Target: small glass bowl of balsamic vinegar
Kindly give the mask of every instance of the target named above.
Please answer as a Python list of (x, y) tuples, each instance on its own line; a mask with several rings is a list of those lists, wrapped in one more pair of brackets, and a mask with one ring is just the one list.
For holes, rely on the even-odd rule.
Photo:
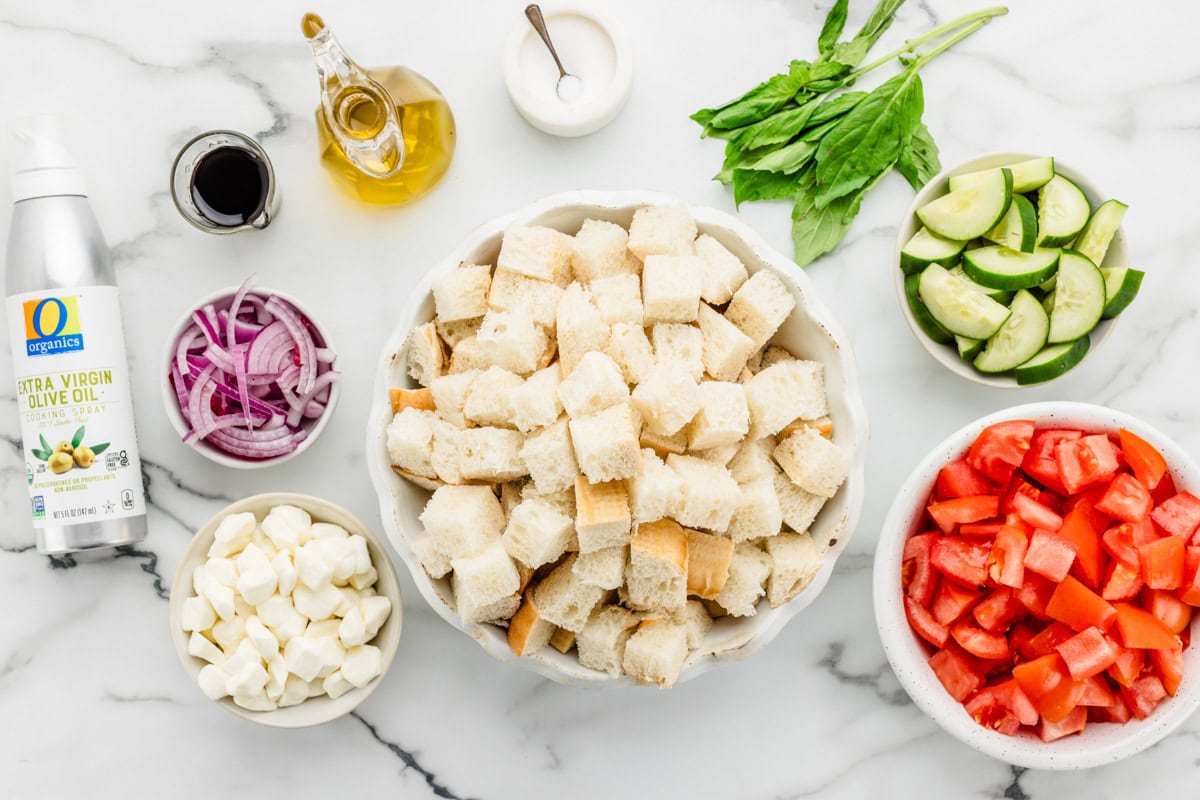
[(264, 149), (252, 138), (234, 131), (220, 130), (201, 134), (186, 144), (172, 166), (171, 187), (173, 200), (183, 217), (196, 228), (209, 233), (223, 234), (265, 228), (278, 212), (278, 202), (272, 165)]

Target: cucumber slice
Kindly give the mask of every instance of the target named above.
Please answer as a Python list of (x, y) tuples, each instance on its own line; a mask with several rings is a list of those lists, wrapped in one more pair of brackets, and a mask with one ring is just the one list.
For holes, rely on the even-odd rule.
[(918, 283), (919, 297), (935, 320), (944, 328), (952, 334), (981, 339), (987, 338), (996, 332), (1010, 315), (1009, 309), (986, 296), (971, 289), (953, 277), (941, 265), (931, 264), (920, 274)]
[(1005, 215), (997, 225), (983, 236), (986, 240), (1026, 253), (1034, 252), (1037, 235), (1037, 216), (1034, 207), (1025, 197), (1014, 193), (1013, 199)]
[(1087, 258), (1072, 250), (1064, 250), (1059, 261), (1058, 275), (1050, 318), (1050, 330), (1048, 342), (1054, 344), (1072, 341), (1089, 333), (1100, 320), (1106, 304), (1105, 280), (1099, 269)]
[(914, 318), (919, 328), (928, 336), (936, 342), (943, 344), (950, 342), (953, 336), (935, 320), (919, 297), (919, 287), (920, 275), (908, 275), (904, 280), (904, 285), (906, 297)]
[[(1028, 160), (1005, 166), (1009, 168), (1013, 175), (1013, 193), (1024, 193), (1040, 188), (1055, 176), (1053, 157), (1043, 157)], [(970, 184), (989, 170), (984, 170), (949, 177), (949, 191), (955, 191)]]
[(922, 226), (900, 252), (900, 268), (906, 275), (919, 274), (930, 262), (948, 266), (956, 262), (966, 243), (965, 241), (954, 241), (938, 236)]
[(1108, 200), (1101, 204), (1089, 219), (1076, 241), (1074, 248), (1098, 266), (1102, 265), (1110, 243), (1129, 207), (1117, 200)]
[(953, 191), (928, 203), (916, 211), (916, 215), (927, 228), (942, 237), (957, 241), (964, 241), (981, 236), (995, 226), (1007, 211), (1012, 199), (1012, 173), (1006, 168), (993, 169), (976, 181), (957, 191)]
[(1043, 382), (1059, 377), (1079, 363), (1088, 352), (1090, 345), (1090, 337), (1084, 336), (1071, 342), (1049, 345), (1028, 361), (1015, 368), (1014, 374), (1019, 385), (1026, 385)]
[(975, 339), (956, 335), (954, 338), (960, 358), (969, 363), (976, 357), (986, 344), (986, 340), (982, 339)]
[(963, 257), (963, 267), (966, 274), (978, 283), (996, 289), (1014, 290), (1031, 288), (1039, 285), (1055, 274), (1061, 251), (1055, 248), (1038, 248), (1034, 253), (1025, 253), (1000, 245), (995, 245), (966, 251)]
[(1045, 247), (1063, 247), (1071, 243), (1085, 226), (1090, 216), (1090, 206), (1084, 193), (1073, 183), (1060, 175), (1056, 175), (1038, 191), (1038, 228), (1039, 232), (1038, 245)]
[(997, 373), (1011, 370), (1032, 358), (1045, 346), (1050, 326), (1050, 319), (1037, 299), (1026, 289), (1017, 292), (1010, 307), (1011, 314), (1001, 327), (988, 341), (982, 352), (973, 361), (975, 368), (984, 373)]
[(970, 288), (981, 293), (1002, 304), (1008, 305), (1012, 298), (1012, 292), (984, 286), (972, 280), (963, 270), (962, 265), (957, 265), (949, 270), (950, 274), (957, 279), (965, 283)]
[(1045, 293), (1052, 293), (1057, 283), (1057, 274), (1055, 274), (1039, 285), (1038, 288)]
[(1048, 314), (1052, 313), (1055, 293), (1053, 287), (1042, 300), (1042, 304), (1047, 313)]
[(1106, 302), (1101, 317), (1105, 319), (1111, 319), (1121, 313), (1132, 301), (1136, 297), (1145, 273), (1135, 269), (1124, 267), (1101, 268), (1106, 290)]

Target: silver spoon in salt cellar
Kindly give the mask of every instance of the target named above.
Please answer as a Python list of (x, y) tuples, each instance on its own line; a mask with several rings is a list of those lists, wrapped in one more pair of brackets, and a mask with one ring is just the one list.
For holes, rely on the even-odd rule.
[(583, 87), (582, 79), (566, 71), (549, 35), (541, 9), (537, 4), (530, 4), (525, 9), (525, 14), (532, 26), (542, 39), (553, 58), (559, 72), (559, 76), (556, 86), (556, 93), (559, 99), (565, 103), (571, 103), (578, 99), (582, 93)]

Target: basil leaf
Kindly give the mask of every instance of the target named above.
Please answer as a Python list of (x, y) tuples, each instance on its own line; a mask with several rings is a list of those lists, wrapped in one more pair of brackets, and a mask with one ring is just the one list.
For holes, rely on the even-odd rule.
[(846, 42), (840, 42), (827, 49), (821, 48), (822, 60), (839, 63), (850, 69), (857, 67), (884, 32), (890, 27), (895, 13), (905, 0), (880, 0), (871, 14), (854, 38)]
[(853, 193), (839, 197), (824, 207), (817, 207), (812, 189), (814, 169), (806, 170), (802, 175), (807, 177), (797, 195), (793, 211), (793, 230), (794, 262), (802, 268), (836, 247), (846, 235), (860, 208), (863, 197), (893, 166), (889, 163), (882, 171), (870, 179), (868, 183)]
[(923, 96), (920, 78), (915, 71), (909, 70), (895, 76), (879, 86), (837, 122), (837, 126), (821, 139), (816, 155), (816, 186), (814, 204), (821, 209), (834, 200), (854, 192), (896, 161), (904, 145), (920, 122), (923, 109)]
[(787, 174), (792, 174), (800, 170), (809, 163), (817, 148), (815, 143), (799, 140), (760, 157), (745, 165), (746, 170), (766, 171)]
[(823, 57), (837, 41), (841, 35), (847, 18), (848, 0), (837, 0), (827, 14), (821, 31), (818, 38), (818, 48), (820, 53)]
[(895, 167), (908, 181), (914, 190), (919, 190), (942, 170), (936, 144), (926, 126), (922, 122), (917, 125), (908, 143), (901, 152)]
[(739, 205), (743, 202), (758, 200), (770, 200), (790, 198), (796, 194), (803, 172), (791, 175), (776, 172), (736, 169), (733, 173), (733, 182), (735, 205)]
[(692, 119), (714, 129), (724, 129), (737, 128), (763, 119), (783, 106), (794, 97), (808, 77), (807, 62), (793, 61), (788, 72), (775, 75), (752, 89), (741, 97), (716, 109), (702, 110), (693, 115)]
[(848, 92), (838, 96), (819, 105), (807, 122), (806, 128), (816, 126), (838, 117), (850, 111), (861, 101), (868, 96), (867, 92), (860, 91), (856, 92)]
[(810, 119), (821, 103), (817, 100), (812, 100), (802, 105), (784, 109), (759, 122), (740, 128), (729, 140), (733, 146), (743, 149), (751, 149), (789, 141), (810, 124)]

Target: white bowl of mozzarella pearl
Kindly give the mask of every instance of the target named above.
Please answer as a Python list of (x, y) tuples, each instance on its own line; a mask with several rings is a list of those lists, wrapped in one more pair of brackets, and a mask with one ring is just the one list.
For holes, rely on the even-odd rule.
[(381, 355), (365, 448), (386, 531), (427, 601), (445, 620), (477, 640), (490, 654), (560, 682), (579, 685), (646, 684), (666, 687), (759, 650), (822, 591), (861, 514), (867, 424), (849, 342), (804, 273), (734, 217), (652, 192), (577, 192), (555, 195), (481, 226), (417, 285)]
[(272, 493), (253, 496), (231, 504), (200, 527), (182, 556), (171, 587), (169, 615), (173, 640), (183, 667), (209, 698), (240, 717), (272, 727), (297, 728), (322, 724), (352, 711), (375, 689), (395, 655), (401, 631), (401, 601), (398, 578), (380, 540), (352, 514), (330, 502), (302, 494)]

